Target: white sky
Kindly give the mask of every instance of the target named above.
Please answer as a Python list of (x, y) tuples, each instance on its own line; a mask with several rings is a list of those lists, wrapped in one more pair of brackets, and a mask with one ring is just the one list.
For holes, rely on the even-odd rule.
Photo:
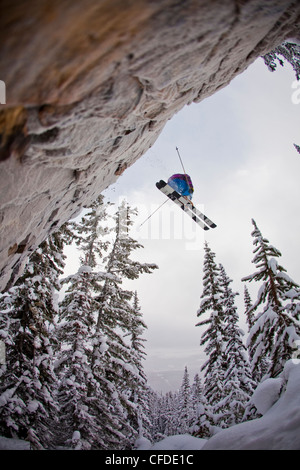
[[(129, 203), (140, 210), (132, 235), (145, 246), (137, 255), (142, 261), (158, 263), (160, 269), (133, 282), (129, 288), (137, 289), (145, 321), (148, 326), (146, 337), (147, 359), (145, 365), (150, 384), (157, 390), (167, 391), (180, 385), (185, 365), (189, 368), (191, 382), (206, 358), (199, 345), (202, 329), (195, 327), (202, 289), (204, 243), (205, 239), (216, 254), (216, 262), (223, 264), (227, 273), (234, 281), (232, 288), (241, 293), (237, 300), (242, 328), (245, 323), (243, 314), (244, 310), (242, 277), (254, 272), (251, 217), (255, 219), (264, 236), (282, 252), (280, 262), (295, 281), (300, 283), (299, 246), (300, 219), (299, 214), (299, 193), (300, 157), (292, 143), (300, 144), (299, 120), (300, 108), (300, 88), (296, 88), (294, 72), (288, 63), (283, 68), (278, 65), (276, 72), (270, 73), (261, 58), (225, 88), (201, 103), (187, 106), (169, 121), (153, 147), (118, 179), (117, 183), (104, 191), (107, 199), (117, 203), (125, 197)], [(176, 145), (180, 151), (186, 171), (191, 176), (195, 189), (193, 202), (218, 225), (216, 229), (205, 232), (170, 201), (140, 228), (139, 225), (165, 200), (165, 196), (154, 186), (156, 182), (182, 170), (176, 151)], [(258, 287), (250, 285), (253, 301)]]

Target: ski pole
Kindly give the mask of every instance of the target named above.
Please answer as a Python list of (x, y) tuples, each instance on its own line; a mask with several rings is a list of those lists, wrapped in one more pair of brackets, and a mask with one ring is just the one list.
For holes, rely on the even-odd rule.
[(169, 199), (166, 199), (160, 206), (147, 217), (147, 219), (146, 219), (140, 224), (139, 228), (148, 220), (162, 207), (165, 203), (169, 201)]
[(186, 173), (182, 160), (182, 159), (180, 155), (178, 147), (176, 145), (176, 149), (181, 163), (184, 173), (185, 175)]
[(181, 156), (180, 155), (178, 147), (176, 145), (176, 149), (181, 163), (184, 173), (185, 177), (188, 187), (190, 187), (187, 176), (182, 160)]

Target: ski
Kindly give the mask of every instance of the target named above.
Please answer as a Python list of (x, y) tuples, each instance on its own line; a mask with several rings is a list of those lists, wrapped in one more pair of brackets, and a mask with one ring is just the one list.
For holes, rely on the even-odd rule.
[(195, 207), (193, 203), (189, 200), (180, 195), (180, 194), (168, 185), (165, 181), (162, 180), (156, 183), (157, 188), (162, 192), (180, 207), (185, 212), (200, 226), (205, 230), (207, 230), (210, 228), (215, 228), (216, 224)]
[(202, 228), (205, 230), (209, 230), (209, 226), (205, 225), (202, 220), (196, 213), (191, 211), (192, 204), (184, 198), (176, 191), (168, 185), (168, 184), (161, 180), (160, 182), (156, 183), (157, 188), (170, 199), (176, 204), (187, 214)]

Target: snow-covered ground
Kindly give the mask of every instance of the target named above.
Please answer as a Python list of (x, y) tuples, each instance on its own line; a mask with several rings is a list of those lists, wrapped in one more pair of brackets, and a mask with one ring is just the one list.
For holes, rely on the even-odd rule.
[[(236, 425), (219, 432), (208, 440), (200, 439), (185, 435), (168, 437), (148, 448), (148, 450), (194, 450), (198, 449), (209, 450), (300, 450), (300, 360), (291, 360), (286, 363), (284, 370), (276, 379), (268, 379), (260, 384), (252, 397), (251, 401), (263, 416), (257, 419)], [(141, 450), (147, 448), (140, 445)], [(198, 447), (196, 441), (199, 441)]]
[(153, 445), (151, 443), (148, 439), (142, 438), (138, 439), (136, 443), (137, 447), (137, 450), (152, 450), (150, 451), (159, 450), (200, 450), (206, 444), (207, 440), (205, 439), (200, 439), (187, 434), (169, 436), (158, 442)]
[(9, 439), (4, 437), (0, 437), (0, 450), (30, 450), (30, 443), (26, 441), (17, 439)]
[[(292, 360), (287, 362), (283, 371), (277, 379), (269, 379), (265, 382), (261, 383), (252, 398), (252, 401), (263, 415), (261, 418), (236, 425), (220, 432), (208, 440), (206, 444), (203, 448), (205, 450), (231, 449), (236, 450), (300, 450), (300, 367), (299, 360)], [(280, 396), (280, 385), (283, 389)]]
[[(138, 439), (136, 446), (137, 450), (149, 450), (154, 451), (171, 450), (189, 450), (193, 451), (204, 450), (300, 450), (300, 361), (295, 359), (287, 362), (283, 371), (276, 379), (268, 379), (260, 384), (252, 397), (251, 401), (263, 416), (257, 419), (239, 424), (219, 432), (208, 440), (196, 438), (186, 434), (167, 437), (161, 441), (154, 444), (143, 438)], [(0, 450), (25, 450), (29, 449), (29, 443), (15, 439), (0, 438)]]

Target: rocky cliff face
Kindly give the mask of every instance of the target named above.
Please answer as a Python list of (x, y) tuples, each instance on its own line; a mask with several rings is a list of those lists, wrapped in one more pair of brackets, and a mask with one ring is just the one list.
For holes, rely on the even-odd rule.
[(288, 37), (299, 37), (300, 3), (296, 0), (79, 0), (29, 0), (25, 2), (14, 0), (3, 0), (1, 15), (1, 79), (6, 83), (6, 105), (0, 105), (0, 131), (1, 135), (0, 166), (0, 290), (14, 282), (28, 253), (44, 240), (48, 234), (70, 218), (83, 205), (89, 203), (152, 145), (168, 120), (186, 104), (200, 101), (227, 84), (259, 56), (269, 51)]

